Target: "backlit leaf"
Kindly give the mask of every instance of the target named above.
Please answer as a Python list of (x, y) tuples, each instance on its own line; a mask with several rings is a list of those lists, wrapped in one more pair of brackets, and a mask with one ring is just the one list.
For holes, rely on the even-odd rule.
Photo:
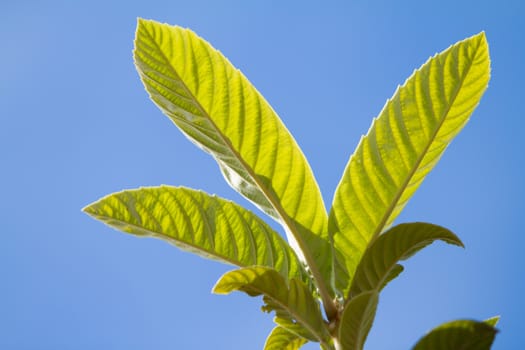
[(408, 258), (436, 240), (440, 240), (454, 245), (463, 246), (459, 238), (450, 231), (442, 227), (436, 225), (425, 223), (404, 223), (394, 227), (378, 237), (369, 247), (365, 253), (357, 269), (350, 292), (350, 298), (361, 293), (372, 290), (379, 291), (392, 279), (398, 275), (402, 270), (397, 263)]
[(336, 283), (340, 291), (347, 292), (356, 268), (370, 241), (390, 227), (394, 220), (426, 176), (436, 164), (451, 141), (466, 123), (487, 87), (490, 75), (490, 63), (488, 46), (483, 32), (456, 44), (431, 58), (411, 75), (387, 102), (380, 114), (373, 122), (367, 135), (362, 138), (355, 152), (351, 157), (336, 191), (330, 216), (330, 229), (334, 234)]
[(279, 326), (276, 326), (272, 331), (268, 337), (264, 346), (264, 350), (297, 350), (301, 348), (307, 341), (307, 340)]
[(293, 138), (272, 108), (242, 73), (238, 70), (218, 51), (190, 30), (139, 18), (135, 42), (134, 58), (137, 69), (147, 91), (154, 102), (178, 127), (191, 141), (214, 157), (228, 183), (235, 189), (284, 226), (290, 244), (299, 256), (307, 261), (320, 287), (326, 289), (321, 280), (329, 281), (331, 274), (331, 251), (327, 227), (327, 213), (317, 184), (307, 161)]
[(266, 305), (262, 307), (262, 311), (269, 312), (276, 311), (276, 315), (273, 320), (275, 324), (300, 337), (312, 341), (318, 341), (315, 335), (306, 328), (300, 323), (291, 318), (287, 312), (283, 312), (279, 305), (274, 305), (271, 300), (266, 297), (263, 297), (264, 302), (265, 301)]
[(234, 291), (242, 291), (251, 296), (263, 295), (264, 303), (263, 310), (267, 312), (275, 311), (277, 323), (292, 332), (296, 331), (296, 324), (307, 330), (306, 334), (302, 334), (310, 340), (320, 342), (325, 341), (328, 335), (317, 300), (313, 297), (311, 292), (303, 282), (296, 278), (291, 279), (288, 284), (282, 275), (272, 268), (257, 266), (253, 266), (227, 272), (219, 279), (212, 292), (219, 294), (228, 294)]
[(107, 196), (83, 209), (88, 214), (121, 231), (141, 236), (160, 238), (173, 244), (182, 249), (204, 257), (239, 266), (261, 265), (273, 267), (284, 275), (290, 278), (304, 275), (300, 262), (284, 240), (264, 222), (251, 212), (230, 201), (198, 191), (180, 187), (161, 186), (124, 191)]
[(485, 323), (493, 327), (496, 327), (500, 319), (500, 316), (495, 316), (488, 319), (484, 320)]

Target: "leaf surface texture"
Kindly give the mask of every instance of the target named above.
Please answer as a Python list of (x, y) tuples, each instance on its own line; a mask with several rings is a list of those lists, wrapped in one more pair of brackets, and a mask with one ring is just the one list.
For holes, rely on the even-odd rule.
[(204, 257), (239, 266), (259, 265), (272, 267), (289, 278), (303, 276), (304, 272), (298, 259), (285, 241), (263, 221), (251, 212), (230, 201), (195, 190), (181, 187), (163, 186), (124, 191), (107, 196), (83, 209), (88, 214), (114, 228), (134, 235), (160, 238), (182, 249)]
[(325, 281), (331, 280), (331, 251), (327, 228), (327, 214), (320, 192), (309, 165), (297, 144), (273, 109), (242, 73), (238, 70), (218, 51), (190, 30), (139, 18), (134, 51), (135, 64), (147, 91), (154, 102), (178, 127), (191, 141), (214, 157), (228, 183), (236, 190), (285, 227), (288, 240), (301, 259), (306, 258), (316, 276), (317, 268)]
[(365, 253), (357, 269), (350, 292), (350, 298), (361, 293), (374, 290), (378, 292), (391, 280), (396, 277), (404, 269), (397, 263), (408, 258), (420, 250), (437, 240), (441, 240), (445, 242), (459, 246), (464, 246), (457, 236), (450, 231), (440, 226), (427, 223), (404, 223), (394, 227), (378, 237), (370, 246)]
[(307, 286), (301, 280), (294, 278), (287, 282), (282, 275), (272, 268), (256, 266), (230, 271), (223, 275), (216, 284), (213, 291), (218, 294), (228, 294), (234, 291), (242, 291), (251, 296), (263, 295), (264, 302), (263, 311), (270, 312), (275, 310), (276, 316), (275, 321), (280, 326), (296, 334), (300, 328), (303, 337), (313, 341), (321, 342), (325, 341), (328, 335), (318, 303)]
[(264, 346), (264, 350), (297, 350), (301, 348), (307, 341), (306, 339), (302, 338), (280, 326), (276, 326), (272, 331), (268, 337)]
[(457, 43), (444, 51), (432, 57), (399, 87), (372, 124), (367, 135), (362, 138), (355, 152), (351, 157), (336, 191), (330, 216), (330, 230), (334, 233), (336, 285), (345, 295), (350, 287), (355, 270), (370, 241), (390, 227), (394, 220), (426, 176), (436, 164), (451, 141), (466, 123), (487, 87), (490, 75), (490, 63), (488, 46), (483, 32)]

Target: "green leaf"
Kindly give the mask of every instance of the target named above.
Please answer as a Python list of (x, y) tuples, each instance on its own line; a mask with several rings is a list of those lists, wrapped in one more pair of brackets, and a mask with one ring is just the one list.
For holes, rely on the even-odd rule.
[(241, 72), (237, 69), (218, 51), (190, 30), (139, 18), (135, 42), (134, 56), (136, 67), (147, 91), (154, 102), (178, 127), (191, 141), (214, 157), (228, 183), (257, 206), (284, 226), (290, 244), (299, 256), (307, 261), (320, 288), (326, 290), (322, 280), (329, 281), (331, 277), (331, 249), (327, 226), (327, 213), (317, 184), (305, 157), (296, 142), (272, 108)]
[(282, 312), (279, 305), (273, 305), (271, 300), (267, 298), (263, 298), (266, 304), (266, 305), (261, 308), (265, 312), (270, 312), (276, 310), (276, 313), (282, 316), (276, 316), (273, 320), (275, 324), (300, 337), (314, 342), (318, 341), (315, 335), (302, 325), (289, 316), (286, 312)]
[(264, 346), (264, 350), (297, 350), (301, 348), (307, 341), (307, 340), (277, 325), (272, 331), (268, 337)]
[(370, 241), (387, 229), (393, 222), (425, 177), (436, 164), (451, 141), (466, 123), (486, 89), (490, 76), (490, 61), (488, 47), (484, 33), (480, 33), (456, 44), (431, 58), (411, 75), (387, 102), (380, 114), (373, 122), (367, 136), (362, 138), (355, 152), (351, 157), (336, 191), (330, 216), (330, 231), (334, 233), (336, 286), (346, 294), (357, 266)]
[(493, 327), (496, 327), (500, 319), (500, 316), (495, 316), (488, 319), (484, 320), (485, 323)]
[(183, 250), (195, 253), (204, 257), (239, 266), (262, 265), (274, 268), (289, 278), (304, 275), (301, 264), (294, 253), (283, 239), (256, 215), (234, 203), (203, 192), (181, 187), (163, 186), (124, 191), (107, 196), (82, 209), (88, 214), (112, 227), (122, 231), (140, 236), (160, 238), (175, 245)]
[(342, 346), (341, 350), (359, 350), (363, 349), (366, 339), (372, 325), (378, 305), (378, 293), (374, 291), (361, 294), (353, 299), (346, 305), (341, 318), (341, 324), (339, 330), (339, 338)]
[(404, 271), (404, 267), (401, 265), (400, 264), (396, 264), (390, 271), (386, 276), (384, 279), (384, 283), (379, 287), (379, 290), (382, 290), (388, 283), (396, 278)]
[(458, 320), (443, 324), (432, 330), (422, 338), (419, 341), (413, 348), (413, 350), (448, 350), (452, 349), (471, 350), (489, 350), (494, 340), (497, 330), (493, 327), (485, 322), (481, 322), (469, 320)]
[(349, 299), (366, 291), (374, 291), (379, 292), (387, 283), (398, 275), (403, 270), (397, 263), (408, 258), (436, 240), (441, 240), (447, 243), (463, 247), (463, 245), (459, 238), (450, 231), (440, 226), (427, 223), (404, 223), (394, 227), (378, 237), (369, 247), (363, 256), (361, 261), (357, 269), (349, 295)]
[(329, 336), (323, 320), (319, 305), (306, 285), (300, 280), (296, 278), (291, 279), (288, 284), (284, 277), (274, 269), (260, 266), (253, 266), (227, 272), (220, 278), (213, 289), (214, 294), (228, 294), (234, 291), (242, 291), (251, 296), (264, 295), (263, 299), (266, 305), (262, 307), (264, 312), (276, 311), (276, 322), (282, 327), (287, 329), (293, 333), (297, 333), (297, 324), (307, 332), (301, 335), (312, 341), (324, 342)]

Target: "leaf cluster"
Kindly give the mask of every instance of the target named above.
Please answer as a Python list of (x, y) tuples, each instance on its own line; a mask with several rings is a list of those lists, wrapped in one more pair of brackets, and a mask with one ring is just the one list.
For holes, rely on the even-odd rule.
[[(377, 309), (381, 290), (404, 270), (400, 262), (437, 240), (463, 247), (459, 238), (448, 229), (429, 223), (414, 222), (392, 226), (397, 216), (442, 155), (447, 146), (466, 123), (487, 87), (490, 75), (490, 60), (485, 34), (481, 33), (459, 42), (431, 58), (411, 75), (387, 102), (351, 157), (342, 176), (329, 211), (325, 208), (319, 188), (306, 158), (290, 133), (270, 105), (241, 72), (234, 67), (220, 52), (190, 30), (139, 18), (135, 42), (134, 57), (136, 68), (151, 99), (187, 138), (215, 159), (223, 176), (232, 187), (282, 226), (288, 241), (252, 212), (226, 199), (188, 188), (165, 186), (134, 189), (111, 194), (84, 208), (86, 213), (116, 229), (136, 235), (160, 238), (184, 250), (237, 267), (220, 278), (212, 291), (224, 295), (238, 290), (252, 296), (263, 296), (263, 311), (275, 313), (275, 326), (265, 344), (264, 349), (298, 349), (308, 341), (318, 342), (323, 349), (362, 350)], [(494, 319), (484, 322), (461, 320), (442, 325), (426, 334), (413, 349), (489, 349), (496, 333)]]

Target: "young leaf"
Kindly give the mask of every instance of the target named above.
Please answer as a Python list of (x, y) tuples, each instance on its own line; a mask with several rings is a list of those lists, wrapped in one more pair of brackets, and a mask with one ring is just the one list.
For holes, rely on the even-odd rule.
[(116, 229), (136, 235), (160, 238), (173, 244), (182, 249), (204, 257), (239, 266), (262, 265), (274, 268), (289, 278), (297, 277), (305, 274), (297, 257), (284, 240), (264, 222), (251, 212), (232, 202), (198, 191), (181, 187), (162, 186), (124, 191), (107, 196), (83, 209), (86, 213)]
[(262, 309), (267, 312), (276, 311), (276, 322), (282, 327), (294, 333), (298, 324), (308, 332), (302, 335), (313, 341), (324, 342), (329, 336), (326, 329), (318, 303), (313, 297), (311, 292), (303, 282), (296, 278), (291, 279), (288, 284), (284, 277), (274, 269), (260, 266), (252, 266), (228, 272), (221, 277), (213, 288), (213, 292), (219, 294), (228, 294), (236, 290), (244, 292), (251, 296), (264, 295), (265, 305)]
[(378, 292), (373, 291), (361, 294), (350, 301), (346, 306), (342, 315), (339, 331), (339, 339), (343, 350), (362, 350), (368, 334), (372, 325), (376, 312), (378, 301)]
[(318, 340), (315, 335), (310, 332), (309, 330), (289, 316), (287, 312), (282, 310), (279, 305), (275, 305), (266, 295), (263, 299), (265, 304), (262, 308), (263, 311), (269, 313), (276, 310), (276, 315), (273, 320), (275, 324), (300, 337), (310, 341), (317, 342)]
[(190, 30), (139, 18), (135, 42), (134, 58), (137, 69), (147, 91), (154, 102), (178, 127), (191, 141), (214, 157), (228, 183), (235, 189), (284, 226), (290, 243), (298, 255), (306, 260), (321, 292), (326, 295), (330, 292), (323, 282), (331, 279), (331, 250), (327, 227), (327, 213), (317, 184), (305, 157), (293, 138), (272, 108), (242, 73), (238, 70), (218, 51)]
[(366, 291), (374, 291), (379, 292), (387, 283), (398, 275), (402, 270), (397, 263), (408, 258), (436, 240), (441, 240), (448, 243), (463, 247), (463, 245), (459, 238), (450, 231), (442, 227), (427, 223), (405, 223), (393, 227), (373, 241), (363, 256), (355, 274), (349, 295), (349, 299)]
[(268, 337), (264, 346), (264, 350), (297, 350), (301, 348), (307, 341), (307, 340), (277, 325), (272, 331)]
[(443, 324), (432, 330), (422, 338), (418, 342), (413, 348), (413, 350), (448, 350), (452, 349), (471, 350), (489, 350), (494, 340), (497, 330), (492, 326), (485, 322), (481, 322), (469, 320), (458, 320)]
[(487, 86), (490, 75), (490, 63), (488, 46), (483, 32), (456, 44), (431, 58), (406, 81), (387, 102), (380, 114), (374, 121), (367, 135), (361, 139), (356, 151), (351, 157), (336, 191), (330, 216), (330, 231), (334, 233), (336, 281), (339, 290), (347, 292), (356, 268), (370, 241), (389, 227), (426, 176), (435, 165), (450, 142), (466, 123), (479, 101)]

